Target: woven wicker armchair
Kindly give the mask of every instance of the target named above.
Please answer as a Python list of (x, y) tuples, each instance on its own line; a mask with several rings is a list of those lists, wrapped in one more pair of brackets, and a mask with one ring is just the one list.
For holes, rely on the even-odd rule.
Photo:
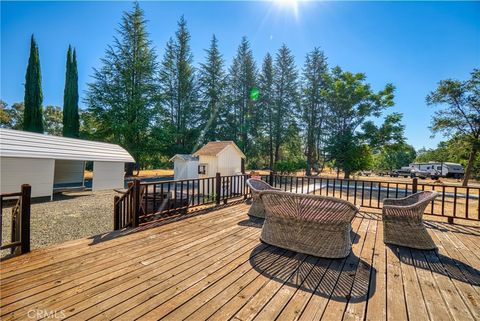
[(426, 229), (423, 223), (423, 214), (428, 204), (434, 200), (438, 194), (430, 191), (422, 191), (404, 198), (392, 199), (384, 199), (383, 204), (384, 242), (391, 244), (413, 248), (427, 250), (436, 249), (435, 244)]
[(278, 191), (264, 191), (259, 194), (265, 206), (266, 215), (261, 234), (261, 240), (269, 244), (298, 252), (326, 258), (340, 258), (348, 256), (351, 250), (351, 222), (359, 208), (348, 202), (340, 199), (330, 197), (306, 194), (301, 194)]
[(273, 187), (267, 183), (259, 179), (251, 178), (247, 180), (247, 185), (250, 187), (252, 196), (252, 204), (247, 215), (259, 218), (265, 218), (265, 211), (263, 203), (260, 197), (260, 192), (267, 190), (280, 190)]

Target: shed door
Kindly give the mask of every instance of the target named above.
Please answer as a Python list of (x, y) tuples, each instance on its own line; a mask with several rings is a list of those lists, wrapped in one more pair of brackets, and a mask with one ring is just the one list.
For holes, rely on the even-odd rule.
[(109, 162), (95, 161), (93, 165), (93, 178), (92, 191), (118, 188), (124, 188), (124, 162)]

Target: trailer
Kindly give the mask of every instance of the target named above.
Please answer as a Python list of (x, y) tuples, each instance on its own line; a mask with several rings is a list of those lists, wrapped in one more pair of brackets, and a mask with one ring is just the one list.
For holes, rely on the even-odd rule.
[(414, 163), (410, 164), (410, 168), (422, 171), (427, 171), (432, 178), (438, 178), (440, 177), (462, 179), (465, 173), (462, 164), (447, 162), (428, 162), (426, 163)]

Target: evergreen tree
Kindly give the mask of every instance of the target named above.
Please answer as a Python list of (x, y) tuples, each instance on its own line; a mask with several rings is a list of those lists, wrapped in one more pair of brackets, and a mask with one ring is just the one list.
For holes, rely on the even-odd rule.
[[(156, 67), (155, 58), (145, 25), (144, 14), (138, 3), (134, 3), (133, 10), (123, 14), (122, 21), (119, 28), (119, 38), (115, 37), (113, 45), (108, 47), (106, 54), (102, 61), (103, 65), (99, 70), (95, 69), (93, 77), (95, 81), (89, 85), (87, 96), (88, 111), (97, 119), (97, 134), (107, 140), (122, 145), (132, 154), (138, 164), (148, 151), (149, 141), (148, 141), (152, 117), (157, 100)], [(127, 169), (127, 175), (131, 175), (134, 169), (130, 165)]]
[(325, 75), (327, 72), (327, 64), (325, 55), (320, 49), (314, 48), (311, 52), (307, 54), (303, 71), (302, 104), (302, 118), (305, 129), (306, 157), (307, 155), (306, 174), (309, 177), (312, 173), (312, 167), (317, 163), (321, 147), (324, 142), (324, 135), (325, 119), (328, 111), (326, 107), (325, 101), (322, 96), (322, 92), (325, 88)]
[(255, 89), (257, 69), (249, 43), (245, 36), (243, 37), (229, 72), (229, 109), (227, 120), (227, 130), (231, 137), (244, 152), (248, 157), (252, 155), (252, 151), (249, 144), (249, 132), (254, 138), (257, 134), (259, 129), (255, 125), (256, 117), (255, 102), (250, 96), (251, 92)]
[(39, 50), (33, 35), (32, 34), (31, 41), (30, 54), (26, 74), (25, 91), (24, 102), (25, 106), (23, 128), (25, 131), (29, 131), (43, 133), (44, 129), (43, 130), (42, 107), (43, 97), (41, 85), (41, 74), (39, 56)]
[(259, 88), (260, 92), (259, 109), (263, 111), (264, 115), (264, 128), (267, 138), (267, 147), (266, 149), (268, 157), (268, 168), (273, 171), (274, 159), (274, 137), (273, 133), (274, 123), (274, 94), (273, 79), (274, 75), (273, 64), (273, 58), (268, 52), (263, 61), (261, 72), (259, 76)]
[(80, 125), (79, 121), (78, 102), (79, 97), (78, 94), (78, 73), (76, 55), (76, 51), (71, 49), (70, 45), (67, 52), (66, 73), (64, 93), (63, 120), (63, 136), (68, 137), (79, 137), (79, 129)]
[(295, 123), (299, 105), (298, 94), (298, 87), (297, 72), (293, 56), (286, 45), (282, 45), (276, 56), (274, 68), (274, 82), (273, 127), (274, 159), (275, 164), (280, 160), (280, 148), (285, 141), (288, 133), (287, 129), (291, 124)]
[(168, 134), (173, 137), (175, 146), (171, 153), (181, 153), (190, 152), (194, 145), (196, 138), (199, 119), (199, 115), (196, 109), (197, 97), (195, 79), (195, 71), (193, 65), (193, 55), (190, 48), (190, 35), (187, 28), (187, 23), (182, 15), (178, 23), (178, 28), (175, 34), (175, 40), (170, 40), (167, 44), (167, 49), (162, 64), (162, 69), (160, 75), (160, 83), (162, 102), (162, 110), (163, 118), (170, 123), (163, 125), (165, 129), (172, 132)]
[(220, 109), (224, 109), (226, 83), (224, 67), (224, 61), (218, 49), (218, 41), (214, 34), (211, 41), (210, 48), (206, 50), (207, 56), (206, 63), (201, 64), (200, 72), (199, 76), (200, 100), (202, 104), (201, 122), (202, 134), (198, 143), (205, 143), (209, 141), (214, 141), (220, 138), (219, 134), (218, 123), (219, 125)]

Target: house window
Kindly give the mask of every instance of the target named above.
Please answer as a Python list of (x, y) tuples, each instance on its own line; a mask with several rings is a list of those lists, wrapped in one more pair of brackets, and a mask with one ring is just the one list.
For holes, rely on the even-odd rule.
[(207, 173), (207, 164), (202, 164), (198, 165), (198, 174), (206, 175)]

